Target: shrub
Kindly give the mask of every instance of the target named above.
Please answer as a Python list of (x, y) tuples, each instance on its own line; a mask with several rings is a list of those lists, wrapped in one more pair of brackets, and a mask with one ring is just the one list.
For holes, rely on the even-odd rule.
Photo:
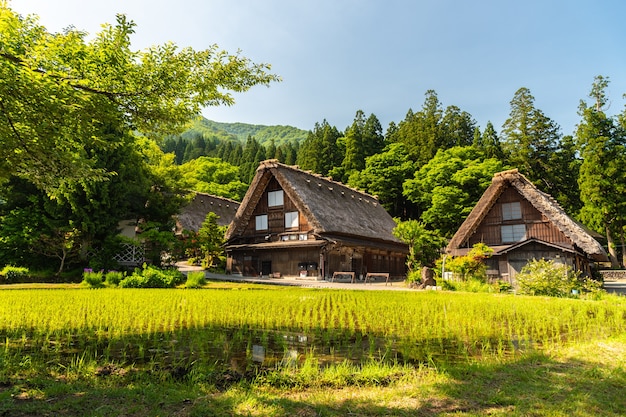
[(519, 292), (523, 294), (559, 297), (571, 297), (578, 293), (597, 293), (601, 291), (599, 283), (590, 278), (581, 276), (579, 271), (573, 271), (570, 266), (543, 259), (539, 260), (533, 260), (523, 267), (520, 273), (516, 277), (519, 287)]
[(119, 284), (119, 288), (149, 288), (148, 283), (145, 277), (138, 273), (133, 273), (133, 274), (124, 278)]
[(486, 271), (487, 267), (484, 260), (492, 256), (493, 249), (482, 243), (477, 243), (472, 248), (467, 255), (455, 257), (449, 260), (446, 266), (448, 270), (453, 272), (458, 277), (462, 280), (469, 280), (474, 279), (486, 281)]
[(0, 272), (0, 282), (2, 279), (8, 283), (12, 283), (17, 282), (24, 278), (26, 278), (29, 274), (29, 269), (24, 267), (18, 267), (7, 265)]
[(201, 271), (190, 271), (187, 275), (186, 283), (185, 284), (185, 288), (199, 288), (206, 284), (205, 272)]
[(119, 271), (108, 271), (105, 275), (105, 281), (106, 285), (114, 287), (118, 286), (120, 282), (124, 279), (125, 275), (123, 272)]
[(462, 281), (458, 281), (446, 280), (442, 282), (442, 289), (446, 290), (457, 291), (472, 292), (476, 293), (481, 292), (493, 292), (495, 291), (493, 286), (484, 282), (483, 280), (472, 278)]
[(410, 271), (407, 275), (406, 281), (406, 285), (417, 284), (421, 282), (421, 271), (419, 270), (412, 270), (414, 271)]
[(142, 270), (137, 269), (133, 274), (123, 279), (119, 282), (119, 286), (123, 288), (172, 288), (183, 282), (184, 276), (181, 272), (175, 269), (169, 269), (165, 270), (152, 266), (144, 265)]
[(85, 269), (82, 276), (83, 278), (81, 285), (86, 286), (92, 288), (100, 288), (104, 286), (103, 281), (104, 277), (102, 272), (96, 272), (91, 269)]

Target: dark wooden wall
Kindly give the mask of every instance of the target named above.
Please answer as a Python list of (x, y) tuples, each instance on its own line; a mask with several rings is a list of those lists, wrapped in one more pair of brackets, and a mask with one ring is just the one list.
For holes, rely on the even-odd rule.
[[(554, 225), (525, 199), (513, 188), (509, 188), (502, 193), (477, 230), (471, 237), (469, 243), (469, 247), (481, 242), (490, 245), (495, 246), (504, 244), (501, 237), (501, 225), (525, 224), (526, 228), (526, 239), (536, 238), (546, 242), (558, 244), (571, 244), (571, 241)], [(509, 203), (519, 201), (522, 213), (522, 219), (516, 219), (504, 221), (502, 217), (502, 212), (501, 208), (503, 203)]]

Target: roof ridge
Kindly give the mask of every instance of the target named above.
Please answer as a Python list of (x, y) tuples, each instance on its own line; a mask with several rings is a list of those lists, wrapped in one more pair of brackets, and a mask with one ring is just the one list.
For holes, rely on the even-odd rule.
[(335, 180), (331, 177), (325, 176), (322, 174), (316, 173), (310, 170), (305, 170), (301, 169), (298, 165), (289, 165), (282, 163), (276, 159), (270, 159), (268, 160), (261, 161), (259, 166), (256, 170), (262, 170), (264, 169), (281, 167), (313, 176), (317, 178), (328, 182), (345, 188), (352, 191), (363, 195), (371, 198), (377, 201), (379, 200), (378, 196), (370, 194), (362, 190), (360, 190), (351, 186)]

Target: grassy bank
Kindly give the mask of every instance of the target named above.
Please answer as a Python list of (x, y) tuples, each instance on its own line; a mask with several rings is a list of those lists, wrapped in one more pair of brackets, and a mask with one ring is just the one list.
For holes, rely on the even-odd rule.
[[(626, 299), (612, 296), (593, 301), (461, 293), (350, 291), (330, 291), (295, 288), (229, 287), (200, 290), (64, 290), (21, 289), (0, 292), (0, 415), (189, 416), (267, 416), (497, 415), (610, 416), (626, 415), (626, 401), (622, 392), (626, 384)], [(260, 348), (263, 355), (260, 361), (254, 358)]]

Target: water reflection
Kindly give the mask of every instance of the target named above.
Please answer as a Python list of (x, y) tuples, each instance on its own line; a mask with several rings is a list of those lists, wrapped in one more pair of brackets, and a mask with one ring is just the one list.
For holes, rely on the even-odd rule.
[(7, 349), (12, 348), (23, 354), (36, 354), (61, 363), (70, 362), (79, 355), (100, 361), (105, 360), (138, 365), (159, 363), (164, 366), (185, 366), (198, 362), (229, 368), (240, 373), (262, 368), (290, 367), (301, 363), (312, 356), (320, 366), (346, 361), (356, 364), (375, 361), (411, 364), (464, 361), (481, 356), (510, 355), (517, 351), (533, 349), (537, 347), (532, 341), (522, 339), (465, 341), (442, 338), (415, 341), (397, 336), (380, 336), (361, 333), (320, 329), (309, 332), (269, 331), (226, 328), (199, 329), (108, 339), (100, 335), (91, 337), (66, 335), (62, 338), (11, 338), (5, 335)]

